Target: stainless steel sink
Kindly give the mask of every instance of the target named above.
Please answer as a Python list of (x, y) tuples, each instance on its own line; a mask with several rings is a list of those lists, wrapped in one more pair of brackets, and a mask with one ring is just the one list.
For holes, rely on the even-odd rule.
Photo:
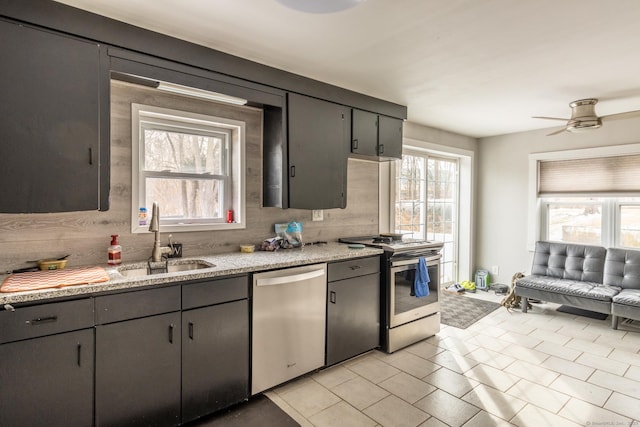
[[(203, 269), (215, 267), (215, 265), (203, 260), (187, 260), (179, 262), (168, 264), (168, 273), (171, 273), (187, 271)], [(147, 266), (135, 265), (123, 266), (118, 268), (119, 273), (126, 277), (137, 277), (146, 276), (154, 274), (159, 274), (164, 272), (158, 272), (156, 271), (150, 272)]]

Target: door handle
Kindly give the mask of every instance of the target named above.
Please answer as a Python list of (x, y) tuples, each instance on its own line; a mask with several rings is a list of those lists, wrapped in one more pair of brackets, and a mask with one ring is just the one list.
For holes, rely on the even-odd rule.
[(301, 281), (307, 280), (325, 275), (325, 269), (321, 269), (319, 270), (313, 270), (309, 272), (287, 276), (280, 276), (269, 278), (258, 278), (256, 281), (256, 286), (267, 286), (284, 284), (288, 284)]
[(352, 149), (354, 150), (358, 149), (358, 139), (354, 139), (352, 142)]
[(378, 154), (381, 155), (384, 153), (384, 144), (380, 144), (378, 147)]
[(81, 356), (82, 346), (79, 342), (77, 345), (77, 364), (80, 368), (81, 364)]
[(173, 343), (174, 328), (174, 324), (170, 324), (169, 327), (169, 342), (172, 343)]
[(291, 177), (295, 177), (295, 165), (294, 165), (290, 167), (290, 175)]
[(194, 336), (194, 324), (191, 322), (189, 322), (188, 325), (188, 334), (190, 339), (193, 340)]
[(330, 291), (330, 302), (334, 304), (336, 303), (336, 292), (334, 291)]

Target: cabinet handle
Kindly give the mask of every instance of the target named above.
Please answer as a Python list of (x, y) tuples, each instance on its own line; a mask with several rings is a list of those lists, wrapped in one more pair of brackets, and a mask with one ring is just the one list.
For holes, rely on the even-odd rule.
[(362, 267), (358, 265), (354, 265), (349, 267), (352, 271), (358, 270)]
[(354, 150), (358, 149), (358, 139), (354, 139), (352, 142), (352, 149)]
[(295, 177), (295, 166), (291, 166), (290, 169), (290, 175), (291, 177)]
[(330, 291), (330, 302), (334, 304), (336, 303), (336, 292), (334, 291)]
[(188, 327), (188, 331), (189, 337), (192, 341), (194, 337), (194, 324), (191, 322), (189, 322)]
[(383, 154), (384, 152), (384, 144), (380, 144), (378, 147), (378, 151), (379, 155)]
[(44, 323), (56, 322), (58, 318), (57, 318), (56, 314), (51, 316), (43, 317), (25, 321), (26, 324), (31, 325), (36, 325)]
[(80, 368), (81, 364), (81, 356), (82, 346), (79, 342), (77, 345), (77, 364)]
[(170, 324), (169, 327), (169, 342), (172, 343), (173, 343), (174, 328), (174, 324)]
[(89, 150), (89, 165), (93, 165), (93, 151), (91, 147), (87, 150)]

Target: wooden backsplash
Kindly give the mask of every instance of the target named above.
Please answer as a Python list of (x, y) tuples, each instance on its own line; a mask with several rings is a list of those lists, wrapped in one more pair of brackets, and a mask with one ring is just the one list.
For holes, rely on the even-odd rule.
[[(242, 230), (173, 233), (172, 241), (182, 243), (184, 256), (193, 256), (238, 251), (238, 244), (254, 244), (274, 235), (273, 224), (296, 220), (304, 223), (303, 241), (333, 241), (342, 236), (374, 234), (378, 232), (378, 163), (349, 159), (348, 173), (347, 208), (325, 210), (323, 222), (311, 222), (311, 211), (262, 207), (262, 111), (254, 108), (228, 105), (163, 93), (157, 90), (114, 81), (111, 86), (111, 175), (110, 208), (107, 212), (90, 211), (43, 214), (0, 214), (0, 242), (3, 250), (0, 256), (0, 271), (27, 266), (26, 261), (70, 255), (68, 266), (106, 264), (110, 234), (120, 234), (124, 263), (143, 261), (150, 256), (153, 240), (153, 234), (134, 234), (130, 233), (131, 188), (131, 102), (226, 117), (246, 122), (246, 204), (247, 228)], [(167, 244), (167, 233), (162, 233), (162, 243)]]

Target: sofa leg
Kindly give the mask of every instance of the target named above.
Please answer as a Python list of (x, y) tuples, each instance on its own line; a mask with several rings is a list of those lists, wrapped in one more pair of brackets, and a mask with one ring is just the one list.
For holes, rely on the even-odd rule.
[(617, 330), (618, 328), (618, 316), (612, 314), (612, 329)]
[(522, 311), (523, 313), (527, 313), (528, 305), (528, 297), (522, 297), (521, 301), (522, 307)]

